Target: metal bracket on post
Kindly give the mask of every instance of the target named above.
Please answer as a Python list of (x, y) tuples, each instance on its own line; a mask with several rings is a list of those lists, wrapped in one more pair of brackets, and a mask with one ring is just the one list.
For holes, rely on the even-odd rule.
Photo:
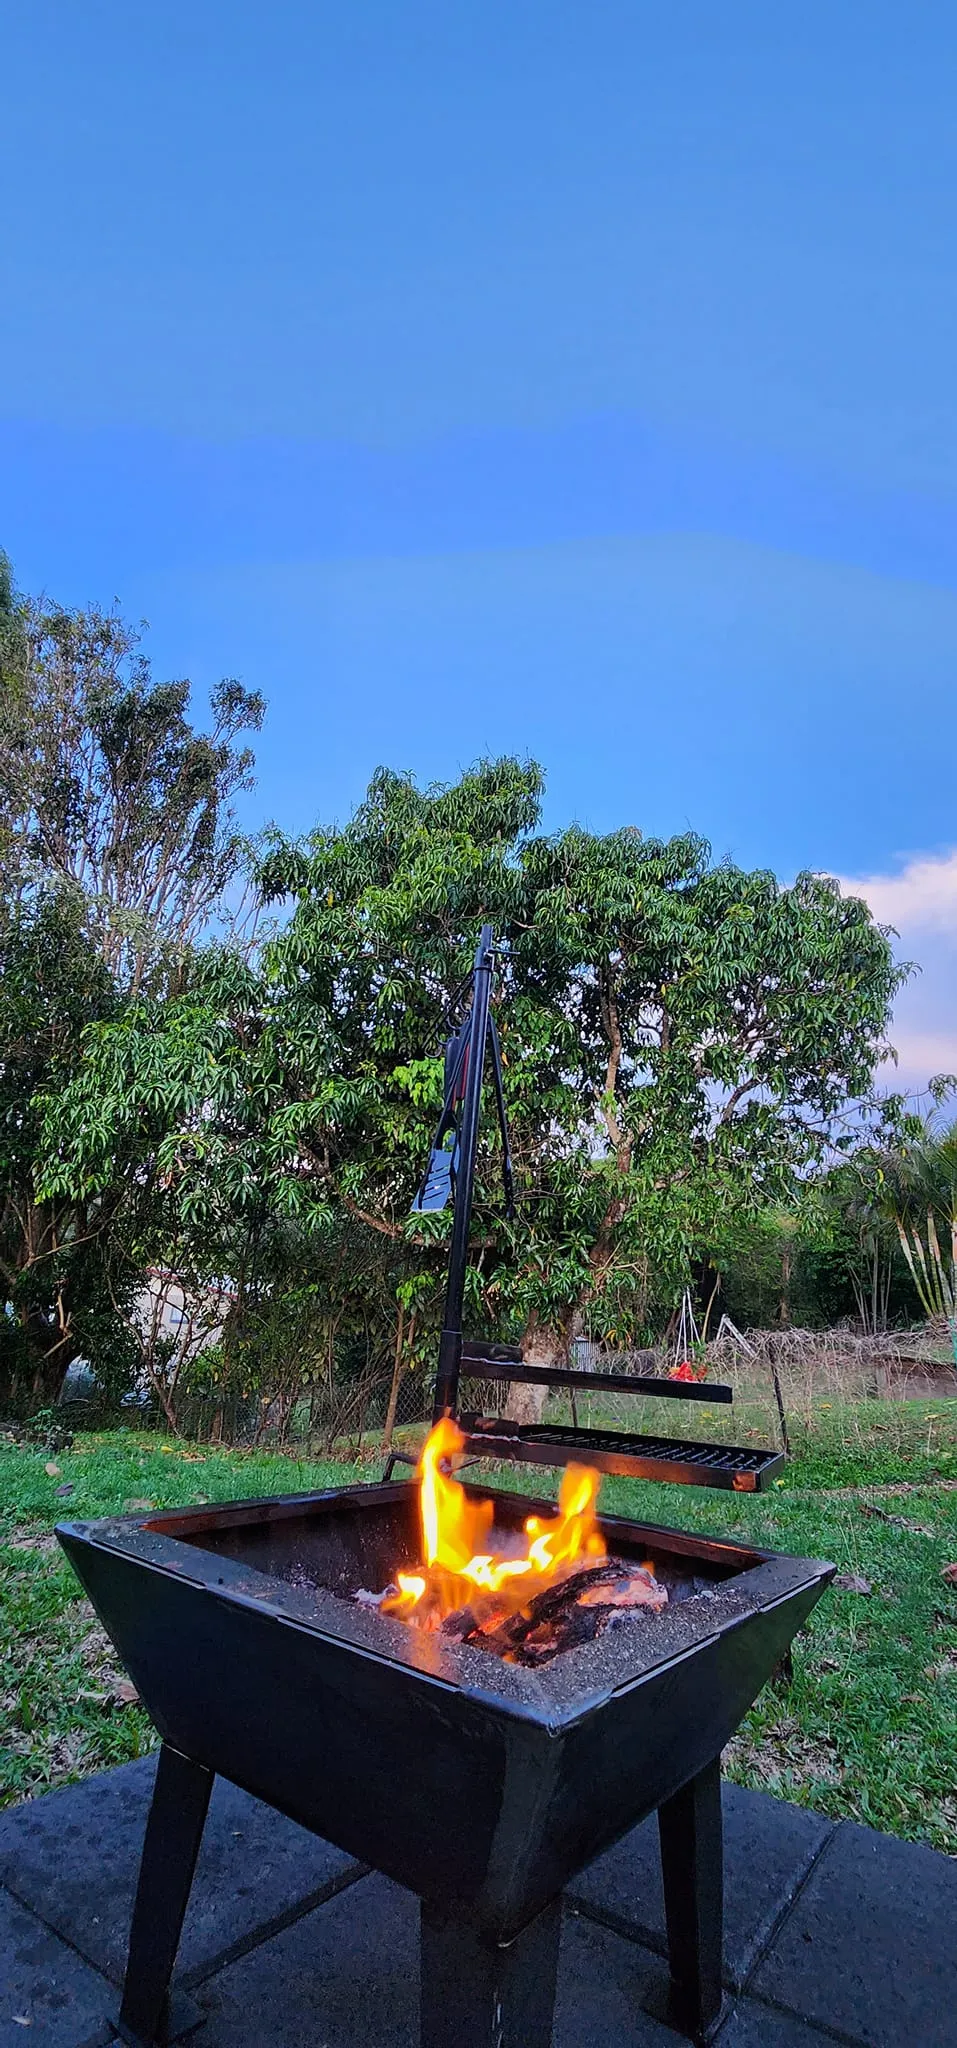
[(401, 1450), (394, 1449), (390, 1453), (382, 1477), (384, 1483), (392, 1480), (393, 1475), (396, 1464), (403, 1464), (416, 1469), (419, 1458)]

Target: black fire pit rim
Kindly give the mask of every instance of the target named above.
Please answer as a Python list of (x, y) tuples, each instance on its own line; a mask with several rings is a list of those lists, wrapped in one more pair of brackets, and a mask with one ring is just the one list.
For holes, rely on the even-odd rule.
[[(658, 1676), (688, 1655), (809, 1585), (832, 1577), (835, 1566), (611, 1515), (598, 1518), (611, 1539), (617, 1531), (692, 1554), (720, 1551), (743, 1560), (734, 1577), (735, 1611), (714, 1614), (712, 1627), (704, 1626), (697, 1600), (673, 1609), (658, 1656), (649, 1656), (663, 1625), (654, 1618), (564, 1653), (537, 1671), (507, 1664), (487, 1652), (420, 1633), (325, 1588), (301, 1591), (280, 1577), (163, 1532), (172, 1524), (198, 1527), (227, 1515), (257, 1519), (350, 1500), (373, 1507), (406, 1498), (409, 1482), (381, 1482), (300, 1494), (150, 1511), (96, 1521), (59, 1523), (55, 1532), (66, 1550), (91, 1547), (117, 1554), (132, 1565), (202, 1589), (211, 1598), (257, 1613), (262, 1619), (319, 1637), (327, 1647), (367, 1658), (407, 1680), (463, 1695), (495, 1712), (558, 1733), (584, 1720), (615, 1695)], [(507, 1507), (555, 1506), (483, 1487), (474, 1491)]]

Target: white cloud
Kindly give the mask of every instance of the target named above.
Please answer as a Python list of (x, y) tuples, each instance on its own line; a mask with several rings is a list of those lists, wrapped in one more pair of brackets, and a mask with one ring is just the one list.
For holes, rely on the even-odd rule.
[(903, 1029), (893, 1024), (889, 1035), (897, 1053), (897, 1063), (889, 1062), (880, 1070), (881, 1082), (896, 1089), (923, 1088), (931, 1076), (947, 1073), (957, 1075), (957, 1033)]
[(957, 937), (957, 853), (957, 848), (944, 856), (921, 856), (912, 860), (896, 875), (873, 875), (854, 878), (841, 878), (841, 887), (845, 894), (861, 897), (867, 902), (878, 921), (892, 926), (902, 934), (920, 931), (942, 933)]
[(843, 893), (864, 898), (878, 922), (892, 926), (900, 935), (897, 957), (916, 962), (916, 968), (897, 996), (889, 1036), (898, 1053), (897, 1064), (885, 1064), (878, 1077), (884, 1086), (921, 1095), (932, 1075), (957, 1072), (957, 848), (943, 854), (915, 856), (895, 874), (876, 874), (840, 880)]

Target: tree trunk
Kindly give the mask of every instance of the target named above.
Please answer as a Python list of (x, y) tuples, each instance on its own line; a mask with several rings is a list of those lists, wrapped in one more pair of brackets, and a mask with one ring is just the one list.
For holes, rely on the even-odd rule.
[[(522, 1342), (523, 1360), (530, 1364), (559, 1367), (566, 1367), (568, 1363), (568, 1330), (541, 1324), (533, 1316), (527, 1326)], [(516, 1383), (511, 1388), (505, 1410), (507, 1419), (523, 1424), (535, 1424), (541, 1422), (548, 1390), (545, 1386)]]
[(31, 1387), (32, 1396), (40, 1407), (54, 1406), (58, 1403), (72, 1353), (65, 1354), (58, 1346), (55, 1355), (38, 1358), (32, 1374)]
[(67, 1369), (77, 1355), (77, 1346), (69, 1332), (69, 1316), (63, 1329), (38, 1310), (20, 1310), (18, 1319), (24, 1349), (0, 1375), (0, 1404), (5, 1411), (28, 1413), (58, 1404)]
[(779, 1321), (781, 1328), (790, 1326), (790, 1302), (792, 1259), (791, 1248), (789, 1244), (782, 1249), (781, 1260), (781, 1291), (779, 1307)]
[(168, 1426), (173, 1434), (180, 1435), (172, 1391), (165, 1386), (158, 1375), (151, 1373), (150, 1378), (152, 1386), (165, 1416)]
[(710, 1321), (716, 1298), (718, 1297), (721, 1286), (721, 1274), (719, 1268), (712, 1266), (705, 1266), (705, 1273), (714, 1272), (713, 1284), (708, 1295), (701, 1332), (701, 1338), (702, 1344), (707, 1343)]

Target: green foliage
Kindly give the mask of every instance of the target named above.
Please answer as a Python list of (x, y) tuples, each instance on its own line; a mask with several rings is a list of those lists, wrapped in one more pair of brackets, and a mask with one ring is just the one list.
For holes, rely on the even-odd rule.
[(5, 683), (21, 653), (21, 636), (19, 631), (18, 608), (10, 561), (0, 549), (0, 688)]
[(82, 1038), (92, 1019), (113, 1016), (117, 1003), (111, 978), (78, 920), (74, 903), (56, 895), (44, 894), (10, 904), (0, 918), (0, 1282), (8, 1313), (0, 1318), (0, 1402), (11, 1408), (55, 1396), (67, 1366), (79, 1354), (102, 1356), (112, 1377), (122, 1382), (131, 1351), (121, 1310), (128, 1306), (128, 1292), (117, 1275), (109, 1235), (109, 1206), (100, 1191), (87, 1200), (73, 1185), (52, 1196), (39, 1193), (36, 1172), (44, 1096), (65, 1086), (79, 1063)]
[[(14, 955), (0, 1053), (9, 1100), (3, 1236), (9, 1316), (1, 1347), (47, 1396), (70, 1356), (133, 1358), (172, 1420), (180, 1391), (202, 1384), (291, 1395), (293, 1381), (333, 1413), (338, 1382), (426, 1355), (438, 1322), (450, 1217), (408, 1215), (442, 1089), (441, 1049), (486, 918), (503, 941), (498, 1008), (519, 1198), (515, 1222), (502, 1217), (493, 1130), (483, 1132), (469, 1288), (472, 1321), (560, 1357), (578, 1317), (609, 1340), (629, 1341), (661, 1323), (703, 1253), (720, 1263), (755, 1214), (770, 1215), (839, 1138), (841, 1116), (869, 1088), (897, 978), (887, 942), (864, 907), (812, 875), (783, 890), (772, 876), (716, 864), (695, 834), (645, 840), (638, 831), (541, 833), (542, 771), (515, 759), (483, 762), (452, 785), (420, 789), (410, 777), (380, 770), (350, 823), (295, 845), (276, 835), (258, 868), (259, 904), (283, 903), (288, 919), (251, 960), (235, 946), (201, 950), (248, 856), (231, 808), (252, 767), (242, 736), (261, 722), (262, 702), (234, 682), (218, 687), (208, 734), (190, 726), (187, 683), (156, 683), (133, 630), (115, 613), (70, 611), (17, 597), (8, 572), (0, 578), (0, 854)], [(213, 1346), (202, 1356), (129, 1305), (150, 1268), (176, 1275), (196, 1327), (207, 1313)], [(65, 971), (61, 986), (39, 960), (46, 929)]]
[[(638, 832), (538, 834), (541, 775), (534, 763), (483, 763), (450, 788), (418, 789), (411, 779), (380, 771), (351, 823), (295, 846), (277, 838), (261, 867), (263, 896), (291, 902), (291, 915), (252, 968), (228, 953), (199, 958), (165, 1002), (140, 1001), (89, 1033), (82, 1073), (45, 1101), (46, 1188), (116, 1201), (143, 1259), (175, 1244), (177, 1270), (242, 1278), (232, 1334), (241, 1352), (262, 1310), (271, 1247), (293, 1228), (307, 1254), (289, 1289), (293, 1305), (311, 1283), (331, 1302), (345, 1280), (344, 1330), (363, 1320), (369, 1345), (387, 1355), (398, 1310), (415, 1304), (419, 1341), (438, 1316), (449, 1218), (408, 1215), (443, 1087), (440, 1048), (469, 972), (479, 925), (488, 918), (503, 941), (498, 1013), (519, 1200), (516, 1222), (502, 1218), (492, 1120), (482, 1136), (470, 1287), (472, 1318), (560, 1353), (579, 1314), (600, 1334), (629, 1339), (671, 1308), (697, 1250), (720, 1247), (735, 1221), (782, 1197), (834, 1139), (849, 1102), (869, 1088), (897, 978), (887, 941), (864, 907), (811, 875), (783, 890), (771, 875), (712, 865), (700, 839), (644, 840)], [(352, 1273), (341, 1249), (355, 1231), (374, 1255)]]
[(574, 827), (552, 838), (535, 834), (542, 778), (536, 768), (507, 761), (485, 764), (452, 788), (420, 792), (410, 780), (381, 773), (347, 829), (318, 835), (304, 848), (276, 847), (263, 872), (267, 890), (295, 897), (294, 915), (269, 954), (269, 972), (295, 1002), (284, 1014), (296, 1034), (305, 1004), (314, 1049), (352, 1082), (348, 1092), (296, 1105), (297, 1127), (333, 1188), (392, 1232), (401, 1228), (440, 1084), (440, 1064), (424, 1059), (470, 961), (479, 923), (487, 916), (504, 941), (499, 1022), (522, 1213), (515, 1229), (505, 1231), (490, 1205), (493, 1166), (486, 1158), (480, 1175), (482, 1284), (488, 1313), (564, 1332), (578, 1309), (622, 1335), (642, 1327), (657, 1299), (672, 1297), (686, 1275), (692, 1245), (718, 1232), (731, 1204), (751, 1207), (790, 1187), (793, 1174), (819, 1158), (849, 1100), (869, 1088), (897, 978), (886, 939), (861, 903), (843, 900), (833, 884), (809, 875), (783, 890), (771, 875), (710, 866), (706, 844), (689, 834), (663, 843), (630, 829), (600, 838)]
[(864, 1144), (805, 1192), (803, 1208), (806, 1236), (816, 1244), (825, 1320), (837, 1313), (853, 1314), (866, 1331), (880, 1331), (892, 1324), (915, 1319), (920, 1310), (901, 1250), (888, 1201), (888, 1175), (901, 1143), (906, 1142), (906, 1131), (893, 1123), (878, 1143)]
[(941, 1132), (924, 1123), (913, 1131), (910, 1141), (885, 1166), (882, 1191), (884, 1213), (892, 1218), (913, 1285), (926, 1315), (947, 1318), (957, 1358), (957, 1123)]
[(826, 1283), (822, 1287), (821, 1246), (798, 1210), (771, 1205), (736, 1219), (738, 1229), (725, 1235), (725, 1251), (720, 1263), (720, 1311), (726, 1312), (739, 1329), (765, 1329), (780, 1326), (815, 1327), (826, 1323)]
[[(140, 1135), (104, 1121), (104, 1104), (90, 1103), (87, 1168), (73, 1174), (56, 1171), (70, 1131), (58, 1129), (57, 1104), (67, 1103), (86, 1028), (110, 1020), (114, 1068), (120, 1060), (124, 1029), (139, 1029), (148, 1042), (157, 1005), (173, 989), (188, 988), (196, 945), (217, 921), (235, 935), (235, 893), (250, 855), (231, 808), (235, 793), (249, 786), (252, 757), (241, 736), (261, 723), (263, 702), (236, 682), (222, 682), (212, 695), (212, 729), (198, 733), (188, 720), (189, 683), (156, 683), (139, 648), (140, 635), (115, 613), (70, 611), (16, 594), (5, 557), (0, 562), (0, 1117), (0, 1403), (17, 1407), (55, 1398), (70, 1360), (82, 1355), (94, 1366), (102, 1389), (126, 1383), (142, 1350), (142, 1322), (129, 1313), (157, 1247), (181, 1249), (183, 1230), (203, 1208), (195, 1172), (179, 1215), (160, 1155), (152, 1175), (140, 1171), (162, 1115), (177, 1118), (175, 1034), (164, 1038), (168, 1066), (144, 1099), (148, 1128)], [(179, 1023), (181, 1063), (191, 1056), (188, 1008)], [(219, 1212), (235, 1190), (219, 1184)], [(197, 1262), (205, 1285), (208, 1257)]]

